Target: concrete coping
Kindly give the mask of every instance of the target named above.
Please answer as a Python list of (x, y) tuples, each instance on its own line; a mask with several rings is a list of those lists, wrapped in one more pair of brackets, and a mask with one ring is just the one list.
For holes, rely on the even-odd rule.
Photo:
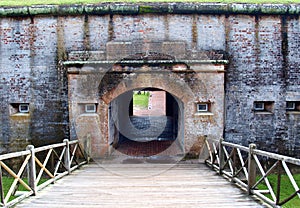
[(227, 60), (132, 60), (116, 61), (110, 60), (112, 61), (65, 61), (64, 60), (63, 65), (80, 65), (89, 64), (93, 65), (93, 64), (97, 65), (98, 64), (102, 64), (106, 65), (106, 64), (110, 65), (119, 64), (163, 64), (175, 64), (179, 63), (190, 64), (223, 64), (225, 65), (229, 63), (229, 61)]
[(179, 2), (175, 3), (110, 3), (88, 4), (60, 5), (44, 5), (22, 6), (2, 6), (0, 9), (0, 17), (15, 17), (24, 16), (47, 15), (61, 16), (68, 15), (95, 15), (116, 14), (133, 15), (149, 13), (158, 14), (156, 13), (171, 14), (273, 14), (280, 15), (284, 14), (295, 15), (300, 15), (300, 4), (253, 4), (233, 3), (229, 4), (219, 3), (190, 3)]

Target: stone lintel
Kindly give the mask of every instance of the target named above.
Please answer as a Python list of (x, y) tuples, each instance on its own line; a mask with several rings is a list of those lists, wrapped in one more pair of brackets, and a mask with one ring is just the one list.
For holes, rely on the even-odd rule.
[(184, 59), (182, 60), (147, 60), (149, 61), (141, 60), (126, 60), (117, 62), (115, 61), (65, 61), (64, 60), (63, 65), (67, 66), (70, 65), (77, 65), (90, 64), (101, 65), (101, 64), (105, 65), (110, 64), (108, 65), (119, 64), (163, 64), (175, 64), (179, 63), (192, 64), (221, 64), (226, 65), (230, 62), (227, 60), (190, 60)]
[[(126, 65), (127, 64), (131, 66), (125, 66), (115, 65), (114, 66), (115, 62), (103, 61), (72, 61), (64, 62), (64, 65), (69, 66), (67, 69), (68, 74), (94, 74), (117, 73), (168, 73), (172, 72), (177, 73), (225, 73), (225, 65), (229, 62), (226, 60), (222, 60), (218, 61), (212, 60), (181, 60), (177, 62), (170, 60), (151, 60), (147, 62), (141, 61), (126, 61)], [(151, 65), (155, 64), (155, 69), (151, 69)], [(162, 65), (162, 68), (160, 69), (157, 65)], [(165, 68), (163, 66), (172, 66)]]
[(81, 98), (77, 100), (75, 98), (74, 101), (71, 103), (76, 104), (74, 103), (81, 105), (89, 104), (93, 103), (97, 104), (100, 102), (96, 99), (88, 99), (86, 98), (84, 99)]
[(286, 101), (300, 101), (300, 92), (287, 92), (286, 99)]

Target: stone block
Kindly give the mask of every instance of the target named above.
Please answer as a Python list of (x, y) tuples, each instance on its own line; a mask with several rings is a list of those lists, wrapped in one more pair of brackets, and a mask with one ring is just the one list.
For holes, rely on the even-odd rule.
[(130, 42), (108, 42), (106, 46), (107, 50), (107, 60), (119, 60), (130, 55), (134, 54), (133, 48), (133, 44)]
[(184, 42), (163, 42), (162, 45), (162, 53), (167, 54), (173, 56), (177, 59), (182, 59), (186, 58), (186, 46)]

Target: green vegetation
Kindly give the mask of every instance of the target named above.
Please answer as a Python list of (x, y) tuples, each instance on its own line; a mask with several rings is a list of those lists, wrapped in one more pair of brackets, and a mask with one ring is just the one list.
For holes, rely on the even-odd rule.
[(210, 2), (229, 3), (282, 3), (286, 4), (293, 3), (300, 3), (300, 0), (184, 0), (186, 1), (180, 0), (46, 0), (48, 1), (42, 0), (0, 0), (0, 6), (17, 6), (34, 5), (55, 4), (59, 5), (68, 4), (91, 4), (107, 2), (126, 2), (130, 3), (147, 2)]
[(148, 107), (148, 105), (150, 93), (145, 91), (134, 91), (133, 96), (133, 106), (135, 107), (144, 109)]
[[(288, 197), (293, 193), (295, 192), (295, 191), (288, 177), (289, 176), (283, 175), (281, 177), (281, 188), (280, 201)], [(300, 200), (298, 196), (297, 196), (282, 206), (284, 208), (291, 208), (300, 207)], [(277, 183), (277, 176), (276, 174), (272, 174), (268, 176), (268, 179), (276, 195)], [(295, 181), (296, 181), (298, 186), (300, 186), (300, 174), (295, 174), (294, 177)], [(267, 190), (267, 188), (265, 184), (261, 183), (258, 187), (259, 189), (263, 189)], [(270, 194), (269, 196), (268, 194), (267, 197), (271, 198)]]
[[(4, 194), (5, 197), (10, 188), (14, 180), (14, 178), (12, 177), (3, 176), (2, 179)], [(27, 191), (27, 189), (20, 184), (18, 187), (17, 191)], [(43, 178), (39, 181), (39, 185), (47, 181), (49, 179)], [(11, 196), (10, 199), (11, 200), (15, 199), (16, 198), (15, 196)], [(28, 184), (28, 180), (27, 179), (23, 179), (26, 184)]]

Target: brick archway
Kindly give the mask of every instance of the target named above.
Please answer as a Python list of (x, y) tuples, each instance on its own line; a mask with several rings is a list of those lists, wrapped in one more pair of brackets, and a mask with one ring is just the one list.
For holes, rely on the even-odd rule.
[[(103, 77), (99, 85), (99, 98), (107, 107), (109, 109), (107, 113), (109, 122), (108, 127), (108, 140), (109, 148), (112, 150), (120, 146), (121, 141), (118, 141), (120, 137), (127, 141), (127, 145), (135, 146), (144, 149), (130, 151), (133, 148), (122, 149), (122, 146), (120, 151), (126, 154), (138, 156), (138, 155), (147, 156), (155, 154), (159, 154), (169, 148), (172, 150), (163, 153), (166, 154), (184, 154), (184, 107), (186, 104), (194, 99), (193, 93), (188, 84), (181, 78), (179, 74), (173, 71), (173, 66), (157, 65), (156, 63), (151, 65), (134, 65), (128, 70), (128, 66), (117, 63)], [(144, 89), (146, 88), (161, 90), (167, 93), (172, 99), (171, 105), (177, 105), (175, 115), (177, 116), (171, 115), (159, 118), (151, 118), (152, 126), (156, 126), (153, 123), (161, 122), (161, 119), (165, 119), (168, 124), (174, 117), (176, 129), (176, 138), (174, 138), (174, 142), (170, 140), (161, 142), (158, 134), (155, 139), (143, 144), (136, 141), (132, 141), (133, 135), (126, 136), (121, 133), (122, 129), (135, 129), (134, 125), (126, 125), (132, 123), (132, 119), (137, 120), (129, 115), (129, 109), (130, 99), (132, 99), (132, 91), (138, 89)], [(112, 105), (122, 110), (117, 119), (113, 120), (111, 117), (112, 109)], [(188, 75), (193, 76), (192, 71)], [(152, 133), (158, 130), (152, 130)], [(188, 68), (184, 64), (183, 67)], [(152, 150), (156, 148), (156, 152)], [(147, 147), (149, 151), (146, 151)], [(137, 152), (137, 155), (133, 152)]]
[[(80, 65), (81, 62), (74, 66), (68, 68), (69, 99), (70, 115), (70, 128), (71, 138), (80, 139), (83, 144), (91, 144), (89, 150), (92, 157), (100, 157), (110, 152), (115, 137), (111, 126), (113, 122), (110, 122), (110, 105), (120, 96), (136, 89), (151, 88), (155, 88), (167, 92), (175, 98), (180, 104), (180, 126), (178, 133), (181, 137), (179, 146), (183, 154), (191, 152), (199, 154), (205, 137), (215, 138), (217, 139), (221, 137), (223, 132), (224, 88), (224, 65), (212, 64), (197, 60), (188, 61), (188, 65), (183, 61), (175, 60), (167, 56), (164, 60), (157, 60), (154, 56), (151, 58), (142, 57), (141, 60), (123, 60), (114, 62), (110, 64), (106, 61), (86, 62), (85, 66)], [(197, 103), (207, 103), (209, 106), (209, 112), (197, 112)], [(85, 113), (84, 106), (91, 103), (95, 106), (95, 113)], [(128, 112), (128, 108), (124, 112)]]
[[(136, 89), (151, 88), (157, 88), (168, 92), (175, 96), (184, 102), (188, 102), (189, 100), (193, 99), (194, 96), (190, 86), (181, 78), (179, 74), (172, 71), (168, 69), (155, 70), (150, 66), (143, 66), (135, 71), (130, 73), (124, 73), (114, 70), (116, 66), (114, 66), (112, 70), (106, 73), (101, 80), (98, 89), (100, 99), (107, 103), (111, 102), (114, 99), (125, 92)], [(192, 74), (192, 70), (190, 73)]]

